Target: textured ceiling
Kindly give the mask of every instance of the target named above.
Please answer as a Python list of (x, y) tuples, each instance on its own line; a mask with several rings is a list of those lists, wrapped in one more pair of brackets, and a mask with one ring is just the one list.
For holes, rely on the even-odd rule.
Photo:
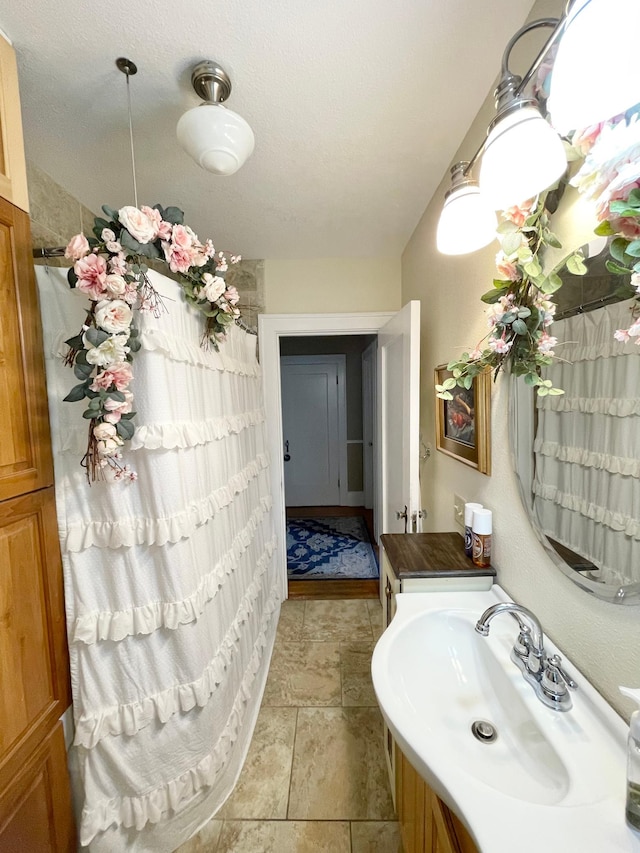
[[(246, 257), (263, 258), (399, 256), (496, 76), (504, 45), (528, 14), (532, 0), (322, 0), (250, 0), (114, 1), (98, 5), (81, 0), (12, 0), (0, 6), (0, 26), (14, 43), (18, 56), (27, 156), (91, 209), (133, 203), (124, 76), (115, 68), (114, 59), (122, 54), (138, 64), (139, 73), (131, 79), (139, 202), (181, 206), (196, 233)], [(229, 73), (234, 87), (227, 105), (247, 119), (257, 137), (254, 154), (241, 170), (231, 177), (216, 177), (199, 169), (177, 145), (175, 127), (181, 113), (199, 102), (190, 85), (190, 68), (204, 58), (217, 59)]]

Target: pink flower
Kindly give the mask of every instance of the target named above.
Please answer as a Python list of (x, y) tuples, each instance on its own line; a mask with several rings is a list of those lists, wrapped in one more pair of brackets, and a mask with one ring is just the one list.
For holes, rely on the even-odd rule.
[(110, 258), (109, 263), (110, 272), (120, 275), (124, 275), (127, 271), (127, 266), (125, 256), (121, 251), (118, 254)]
[(483, 354), (481, 350), (477, 347), (471, 352), (470, 351), (469, 358), (472, 360), (477, 360), (481, 359)]
[(579, 151), (583, 157), (587, 155), (599, 137), (605, 122), (590, 126), (581, 130), (577, 130), (573, 135), (571, 139), (571, 146)]
[(140, 243), (145, 244), (153, 241), (157, 235), (157, 231), (154, 224), (150, 220), (146, 214), (132, 206), (125, 206), (118, 211), (118, 218), (121, 224), (125, 227), (132, 237)]
[(158, 238), (162, 240), (169, 240), (171, 236), (172, 225), (162, 219), (160, 213), (157, 209), (142, 205), (141, 210), (147, 217), (152, 224), (155, 232), (154, 240)]
[(235, 286), (231, 285), (225, 290), (224, 295), (225, 298), (230, 304), (235, 306), (239, 301), (240, 297), (238, 292)]
[(90, 247), (88, 241), (82, 233), (74, 236), (65, 249), (65, 258), (76, 261), (82, 258), (90, 251)]
[(539, 352), (544, 353), (552, 354), (553, 347), (558, 344), (557, 338), (551, 336), (546, 332), (542, 332), (537, 342), (537, 347)]
[(126, 291), (126, 283), (123, 277), (120, 275), (112, 273), (106, 276), (105, 283), (105, 289), (110, 297), (120, 297)]
[(203, 283), (202, 293), (208, 301), (213, 303), (221, 297), (225, 290), (225, 280), (218, 276), (214, 276), (209, 273), (205, 273), (202, 277), (202, 285)]
[(635, 337), (640, 336), (640, 317), (634, 321), (634, 323), (629, 327), (628, 332), (630, 337)]
[(190, 248), (183, 248), (173, 243), (162, 242), (165, 258), (173, 272), (179, 272), (186, 273), (192, 264), (193, 258), (193, 250)]
[(104, 403), (104, 409), (108, 412), (104, 417), (104, 421), (111, 424), (116, 424), (121, 418), (123, 414), (131, 413), (133, 409), (133, 395), (129, 390), (124, 390), (125, 401), (121, 402), (108, 398)]
[(623, 343), (627, 343), (630, 339), (629, 331), (620, 329), (614, 332), (614, 338), (618, 341)]
[(519, 281), (521, 277), (516, 265), (513, 261), (507, 259), (503, 252), (499, 252), (496, 257), (496, 265), (499, 275), (505, 279), (512, 281)]
[(98, 374), (91, 385), (91, 390), (97, 391), (104, 390), (109, 390), (113, 384), (117, 390), (124, 391), (133, 379), (133, 374), (130, 364), (126, 362), (119, 362), (111, 365), (105, 370)]
[(640, 223), (638, 220), (631, 217), (625, 218), (616, 218), (605, 214), (604, 218), (609, 219), (611, 226), (615, 232), (629, 240), (634, 240), (640, 238)]
[(125, 289), (121, 296), (122, 299), (130, 305), (134, 305), (138, 297), (136, 284), (132, 282), (125, 282)]
[(171, 241), (174, 246), (186, 250), (191, 248), (194, 242), (193, 237), (193, 233), (183, 225), (174, 225), (172, 230)]
[(488, 340), (488, 345), (491, 350), (499, 354), (504, 354), (508, 353), (513, 344), (513, 340), (506, 340), (504, 336), (499, 338), (493, 337)]
[(513, 206), (504, 211), (504, 216), (506, 219), (511, 221), (519, 228), (523, 226), (525, 221), (530, 214), (531, 208), (534, 202), (534, 199), (530, 199), (518, 205)]
[(107, 266), (104, 258), (93, 253), (75, 262), (74, 266), (74, 271), (78, 278), (77, 288), (88, 295), (93, 300), (100, 300), (105, 294), (105, 285), (107, 273)]
[(108, 228), (104, 228), (101, 233), (101, 239), (106, 243), (112, 242), (116, 240), (116, 235), (114, 231)]

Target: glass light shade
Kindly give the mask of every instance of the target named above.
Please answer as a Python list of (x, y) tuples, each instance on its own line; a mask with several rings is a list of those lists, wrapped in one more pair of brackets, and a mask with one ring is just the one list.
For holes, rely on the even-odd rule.
[(495, 210), (503, 210), (526, 201), (555, 183), (565, 171), (567, 164), (564, 148), (559, 136), (542, 116), (534, 105), (515, 109), (504, 116), (490, 131), (482, 158), (479, 179), (481, 191), (487, 202)]
[(228, 176), (236, 172), (253, 152), (255, 142), (253, 133), (247, 122), (239, 115), (220, 104), (203, 104), (184, 113), (177, 124), (177, 136), (180, 144), (189, 156), (202, 168), (215, 174)]
[(638, 36), (640, 29), (640, 3), (635, 0), (576, 0), (567, 20), (552, 71), (548, 107), (553, 124), (561, 134), (595, 125), (624, 112), (640, 101), (640, 75), (637, 56)]
[(458, 255), (473, 252), (489, 244), (496, 236), (496, 216), (486, 203), (481, 195), (478, 185), (474, 183), (465, 185), (452, 191), (447, 197), (438, 223), (436, 239), (438, 251), (448, 255)]

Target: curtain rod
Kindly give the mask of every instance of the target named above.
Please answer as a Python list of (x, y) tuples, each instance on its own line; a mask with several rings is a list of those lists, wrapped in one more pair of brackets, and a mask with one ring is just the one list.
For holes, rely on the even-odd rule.
[[(66, 249), (66, 247), (41, 247), (39, 248), (33, 248), (32, 253), (34, 259), (47, 259), (51, 258), (64, 257)], [(258, 335), (258, 331), (256, 328), (249, 326), (240, 318), (236, 318), (234, 322), (241, 329), (248, 334), (256, 336)]]
[(564, 310), (554, 316), (554, 322), (597, 309), (597, 308), (625, 300), (625, 299), (614, 293), (601, 297)]

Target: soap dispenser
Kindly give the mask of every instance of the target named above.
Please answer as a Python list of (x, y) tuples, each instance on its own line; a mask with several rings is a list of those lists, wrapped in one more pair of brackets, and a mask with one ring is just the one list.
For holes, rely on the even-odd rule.
[[(640, 830), (640, 710), (635, 710), (631, 716), (628, 740), (628, 754), (626, 800), (626, 819), (628, 824), (636, 830)], [(634, 700), (640, 707), (640, 689), (632, 689), (620, 686), (620, 691), (626, 696)]]

